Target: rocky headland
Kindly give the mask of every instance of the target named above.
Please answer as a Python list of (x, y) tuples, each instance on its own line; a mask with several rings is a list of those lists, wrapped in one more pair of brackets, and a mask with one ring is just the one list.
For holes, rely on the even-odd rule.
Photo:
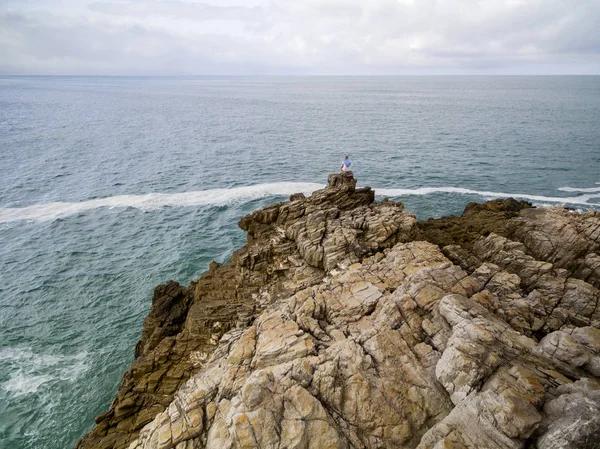
[(462, 215), (419, 222), (399, 203), (386, 200), (376, 203), (370, 187), (358, 188), (352, 175), (329, 175), (329, 186), (307, 198), (301, 194), (241, 218), (239, 225), (248, 235), (248, 243), (222, 265), (213, 262), (207, 272), (187, 288), (173, 281), (157, 287), (130, 367), (109, 410), (96, 418), (97, 426), (77, 444), (77, 449), (208, 448), (261, 448), (580, 449), (600, 449), (600, 212), (579, 213), (562, 208), (538, 209), (511, 199), (468, 205)]

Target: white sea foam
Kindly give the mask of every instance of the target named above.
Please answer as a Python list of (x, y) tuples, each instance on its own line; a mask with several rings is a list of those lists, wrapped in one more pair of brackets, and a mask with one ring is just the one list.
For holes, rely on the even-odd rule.
[(72, 382), (77, 380), (89, 369), (87, 352), (83, 352), (72, 355), (37, 354), (30, 348), (22, 348), (10, 347), (0, 350), (0, 359), (7, 365), (9, 377), (1, 386), (3, 390), (15, 397), (22, 396), (35, 393), (43, 387), (52, 383), (65, 381)]
[(30, 394), (35, 393), (44, 385), (52, 381), (55, 377), (48, 375), (28, 375), (21, 372), (16, 372), (11, 374), (9, 379), (1, 386), (5, 391), (12, 394), (14, 397), (18, 397)]
[(427, 195), (437, 193), (451, 193), (481, 196), (485, 198), (505, 198), (510, 197), (538, 202), (560, 204), (571, 204), (584, 205), (594, 207), (600, 206), (600, 203), (593, 203), (589, 201), (600, 196), (596, 193), (588, 194), (572, 197), (551, 197), (521, 193), (510, 193), (483, 191), (478, 191), (469, 189), (453, 187), (426, 187), (428, 188), (406, 189), (375, 189), (378, 195), (394, 197), (416, 195)]
[(600, 187), (588, 188), (583, 188), (565, 187), (561, 187), (557, 190), (561, 191), (570, 192), (584, 192), (595, 193), (593, 192), (599, 193), (600, 191)]
[(265, 184), (227, 189), (216, 189), (169, 194), (161, 193), (156, 193), (141, 195), (123, 195), (78, 202), (57, 202), (38, 204), (22, 208), (0, 208), (0, 223), (22, 220), (40, 221), (51, 220), (68, 216), (103, 207), (112, 208), (122, 208), (131, 207), (145, 211), (157, 209), (168, 206), (174, 206), (178, 207), (211, 205), (216, 206), (249, 201), (263, 197), (284, 196), (300, 192), (308, 194), (325, 186), (313, 183), (302, 183), (282, 182), (278, 183)]
[[(178, 207), (193, 206), (215, 206), (246, 202), (263, 197), (284, 196), (299, 192), (309, 194), (325, 186), (314, 183), (302, 183), (282, 182), (280, 183), (263, 184), (227, 189), (216, 189), (169, 194), (159, 193), (140, 195), (122, 195), (80, 202), (55, 202), (38, 204), (22, 208), (0, 208), (0, 223), (23, 220), (38, 221), (52, 220), (103, 207), (112, 208), (123, 208), (132, 207), (144, 211), (157, 209), (168, 206)], [(582, 192), (580, 196), (562, 197), (552, 197), (522, 193), (513, 193), (481, 191), (457, 187), (424, 187), (413, 189), (394, 188), (375, 189), (376, 195), (393, 197), (429, 195), (439, 193), (450, 193), (468, 195), (476, 195), (487, 199), (511, 197), (528, 200), (538, 203), (566, 204), (599, 207), (600, 203), (589, 201), (600, 196), (600, 188), (583, 189), (563, 187), (558, 190), (570, 192)]]

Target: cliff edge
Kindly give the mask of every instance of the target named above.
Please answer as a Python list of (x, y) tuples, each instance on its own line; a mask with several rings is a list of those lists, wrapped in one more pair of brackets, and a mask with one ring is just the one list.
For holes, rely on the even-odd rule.
[(212, 263), (208, 272), (186, 288), (172, 281), (156, 288), (132, 367), (126, 372), (110, 410), (96, 418), (97, 426), (78, 443), (77, 448), (326, 448), (517, 449), (600, 448), (600, 212), (580, 214), (562, 208), (538, 209), (511, 199), (468, 205), (462, 215), (419, 222), (398, 203), (387, 200), (376, 203), (370, 187), (358, 188), (352, 174), (336, 174), (329, 177), (328, 187), (306, 198), (301, 194), (246, 216), (238, 223), (248, 234), (248, 242), (224, 265)]

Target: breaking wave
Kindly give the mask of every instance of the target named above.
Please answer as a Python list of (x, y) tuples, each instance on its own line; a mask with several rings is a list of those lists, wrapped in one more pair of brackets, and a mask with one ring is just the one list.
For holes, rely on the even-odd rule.
[[(600, 193), (600, 187), (588, 188), (580, 188), (566, 187), (562, 187), (558, 189), (559, 191), (572, 192), (581, 192)], [(600, 183), (596, 183), (599, 184), (600, 184)]]
[(590, 202), (594, 198), (600, 198), (600, 194), (599, 189), (588, 190), (582, 189), (566, 190), (571, 188), (566, 186), (558, 190), (573, 192), (577, 191), (588, 192), (592, 192), (577, 196), (569, 197), (552, 197), (522, 193), (511, 193), (484, 191), (480, 191), (463, 188), (453, 187), (425, 187), (427, 188), (409, 189), (376, 189), (378, 195), (394, 197), (417, 195), (427, 195), (437, 193), (451, 193), (467, 195), (475, 195), (487, 198), (505, 198), (510, 197), (544, 203), (582, 205), (592, 207), (599, 207), (600, 203)]
[(132, 207), (144, 211), (157, 209), (168, 206), (182, 207), (189, 206), (216, 206), (246, 202), (265, 197), (284, 196), (300, 192), (308, 194), (324, 186), (320, 184), (283, 182), (225, 189), (216, 189), (169, 194), (161, 193), (155, 193), (140, 195), (122, 195), (79, 202), (55, 202), (38, 204), (21, 208), (0, 208), (0, 223), (23, 220), (40, 221), (52, 220), (103, 207), (112, 208), (123, 208)]
[[(21, 208), (0, 208), (0, 223), (23, 220), (36, 221), (43, 221), (66, 217), (99, 208), (134, 208), (144, 211), (153, 210), (169, 206), (175, 207), (198, 206), (216, 206), (248, 202), (260, 198), (290, 195), (299, 192), (309, 194), (325, 186), (314, 183), (302, 183), (282, 182), (225, 189), (214, 189), (171, 194), (155, 193), (140, 195), (122, 195), (79, 202), (55, 202), (38, 204)], [(558, 191), (571, 192), (581, 192), (579, 196), (561, 197), (553, 197), (523, 193), (513, 193), (481, 191), (457, 187), (424, 187), (414, 189), (392, 188), (374, 189), (378, 196), (400, 197), (405, 196), (421, 196), (442, 193), (448, 193), (464, 195), (474, 195), (489, 199), (511, 197), (546, 204), (556, 204), (577, 205), (594, 208), (599, 207), (600, 203), (590, 201), (596, 198), (600, 200), (600, 187), (586, 188), (560, 187)]]

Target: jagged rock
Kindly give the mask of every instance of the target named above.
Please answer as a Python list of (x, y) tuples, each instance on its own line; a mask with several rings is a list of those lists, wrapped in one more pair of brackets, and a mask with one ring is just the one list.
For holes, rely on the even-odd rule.
[(352, 174), (330, 174), (327, 187), (308, 198), (299, 195), (241, 218), (240, 227), (248, 232), (248, 243), (224, 265), (215, 264), (187, 289), (172, 283), (158, 289), (133, 362), (109, 411), (100, 417), (98, 427), (81, 441), (79, 447), (141, 448), (293, 448), (548, 449), (569, 448), (600, 449), (600, 294), (597, 274), (600, 213), (577, 214), (563, 209), (534, 209), (530, 204), (509, 199), (468, 205), (463, 215), (418, 223), (400, 204), (385, 200), (376, 204), (371, 188), (357, 188)]
[[(582, 214), (561, 207), (536, 209), (524, 201), (518, 202), (513, 199), (491, 201), (484, 204), (469, 203), (461, 217), (445, 217), (438, 219), (431, 219), (419, 224), (421, 238), (436, 243), (442, 247), (449, 246), (462, 258), (468, 257), (473, 244), (483, 236), (493, 233), (503, 236), (516, 243), (521, 243), (527, 254), (536, 260), (552, 263), (557, 268), (564, 268), (568, 270), (569, 275), (585, 281), (597, 288), (600, 287), (600, 237), (600, 211), (589, 211)], [(473, 267), (473, 259), (467, 263)]]
[(145, 321), (140, 342), (136, 345), (135, 354), (137, 358), (153, 349), (166, 337), (176, 335), (181, 331), (182, 326), (185, 321), (191, 301), (191, 296), (186, 288), (174, 281), (170, 281), (166, 284), (155, 287), (151, 310)]
[(353, 171), (349, 171), (336, 174), (330, 174), (328, 177), (328, 186), (332, 188), (346, 190), (354, 190), (356, 184), (356, 180), (353, 175)]
[(536, 447), (540, 449), (598, 449), (600, 445), (600, 385), (596, 384), (592, 385), (586, 379), (574, 383), (561, 386), (557, 390), (560, 395), (544, 405), (544, 419), (537, 433), (541, 436), (537, 438)]
[(539, 344), (539, 349), (550, 357), (555, 358), (574, 367), (580, 367), (586, 364), (590, 361), (590, 354), (587, 348), (570, 335), (562, 331), (556, 331), (543, 338)]
[(136, 345), (136, 360), (124, 375), (116, 397), (109, 410), (96, 418), (97, 426), (78, 443), (77, 448), (103, 447), (119, 449), (127, 447), (142, 427), (169, 406), (177, 389), (195, 373), (200, 371), (226, 332), (250, 324), (262, 309), (278, 299), (319, 282), (340, 264), (347, 266), (399, 242), (412, 240), (416, 232), (416, 218), (403, 209), (402, 203), (374, 203), (374, 192), (368, 187), (356, 189), (356, 181), (351, 173), (332, 175), (329, 185), (308, 198), (296, 194), (290, 202), (280, 203), (255, 212), (241, 219), (238, 225), (248, 233), (248, 245), (234, 253), (230, 261), (222, 265), (211, 263), (208, 271), (186, 289), (173, 282), (157, 289), (152, 309), (145, 323), (140, 342)]
[(522, 441), (527, 439), (539, 426), (542, 417), (538, 410), (544, 400), (544, 388), (533, 374), (517, 364), (509, 369), (502, 369), (493, 375), (480, 392), (473, 392), (459, 403), (448, 416), (426, 433), (417, 448), (421, 449), (453, 447), (501, 449), (522, 447)]
[[(402, 245), (331, 276), (325, 281), (272, 304), (245, 333), (233, 335), (220, 345), (202, 375), (193, 377), (184, 388), (190, 391), (202, 391), (202, 407), (214, 402), (216, 409), (214, 422), (208, 421), (197, 437), (204, 447), (277, 447), (282, 443), (289, 447), (379, 447), (388, 443), (404, 447), (416, 443), (425, 423), (432, 422), (452, 408), (446, 395), (433, 376), (421, 367), (419, 359), (394, 327), (402, 321), (402, 305), (410, 295), (420, 298), (420, 292), (390, 292), (408, 276), (415, 276), (422, 270), (439, 268), (452, 271), (444, 277), (441, 272), (428, 277), (432, 286), (456, 287), (467, 274), (454, 271), (434, 245), (420, 242)], [(178, 395), (181, 422), (167, 411), (155, 419), (156, 427), (148, 426), (131, 448), (158, 444), (161, 448), (160, 435), (169, 435), (172, 428), (181, 426), (198, 402)], [(377, 287), (364, 279), (382, 271), (390, 273), (391, 283)], [(176, 445), (178, 440), (170, 440), (167, 444)]]

